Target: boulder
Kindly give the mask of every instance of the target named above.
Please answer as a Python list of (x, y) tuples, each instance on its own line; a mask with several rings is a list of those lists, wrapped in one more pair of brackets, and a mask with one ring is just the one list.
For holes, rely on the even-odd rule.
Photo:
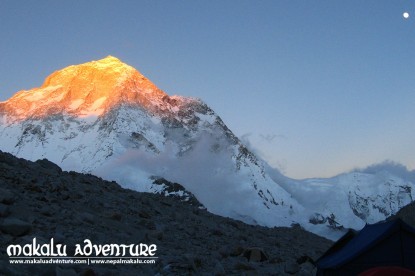
[(253, 248), (249, 248), (244, 251), (243, 256), (248, 259), (249, 262), (263, 262), (268, 260), (269, 258), (262, 248), (254, 247)]
[(0, 217), (6, 217), (10, 212), (9, 207), (3, 204), (0, 204)]
[(9, 205), (15, 202), (15, 198), (13, 194), (13, 193), (6, 189), (2, 188), (0, 188), (0, 203), (6, 204)]
[(31, 231), (32, 225), (29, 223), (16, 218), (5, 218), (0, 224), (0, 230), (5, 233), (14, 236), (22, 236), (30, 232)]

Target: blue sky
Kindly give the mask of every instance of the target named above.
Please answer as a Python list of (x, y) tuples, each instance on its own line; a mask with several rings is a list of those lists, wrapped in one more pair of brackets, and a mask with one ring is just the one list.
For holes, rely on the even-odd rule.
[[(290, 1), (286, 0), (252, 1), (237, 0), (91, 1), (34, 1), (4, 0), (0, 3), (0, 100), (5, 100), (17, 91), (40, 86), (47, 75), (61, 68), (113, 55), (136, 68), (167, 93), (201, 98), (217, 112), (232, 130), (273, 166), (281, 169), (286, 175), (296, 178), (331, 176), (358, 167), (362, 167), (388, 159), (402, 163), (410, 169), (415, 169), (415, 128), (413, 123), (415, 116), (415, 2), (395, 0), (342, 0)], [(405, 20), (401, 14), (407, 10), (412, 16)]]

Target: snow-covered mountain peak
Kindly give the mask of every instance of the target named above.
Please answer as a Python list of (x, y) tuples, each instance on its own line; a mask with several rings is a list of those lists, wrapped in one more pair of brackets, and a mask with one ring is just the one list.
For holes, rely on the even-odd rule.
[(0, 103), (0, 113), (8, 115), (8, 119), (13, 121), (17, 120), (21, 121), (30, 118), (44, 118), (51, 115), (62, 114), (66, 114), (77, 117), (98, 116), (109, 111), (115, 106), (122, 104), (127, 104), (138, 105), (150, 110), (159, 105), (163, 98), (168, 96), (137, 70), (114, 57), (109, 56), (101, 60), (93, 61), (78, 65), (72, 65), (57, 71), (48, 76), (41, 87), (28, 90), (20, 91), (7, 101)]
[(41, 88), (51, 86), (62, 85), (69, 82), (70, 83), (74, 81), (87, 80), (95, 82), (107, 82), (107, 84), (112, 84), (112, 82), (118, 82), (128, 78), (135, 74), (139, 74), (139, 77), (143, 77), (137, 70), (114, 57), (108, 55), (108, 57), (95, 61), (93, 61), (78, 65), (73, 65), (57, 71), (47, 77)]
[[(115, 180), (124, 187), (140, 191), (168, 194), (193, 195), (211, 212), (256, 224), (268, 226), (287, 226), (298, 223), (307, 229), (332, 238), (345, 228), (360, 228), (364, 223), (381, 220), (396, 212), (415, 198), (414, 172), (408, 172), (397, 166), (387, 166), (389, 173), (381, 173), (377, 166), (365, 172), (352, 172), (328, 179), (292, 180), (275, 171), (248, 149), (232, 132), (215, 112), (200, 99), (167, 95), (135, 69), (111, 55), (103, 59), (67, 67), (51, 74), (41, 87), (19, 92), (5, 102), (0, 102), (0, 149), (30, 160), (47, 158), (64, 169), (95, 174), (109, 180)], [(179, 182), (185, 190), (177, 189)]]
[(26, 91), (20, 91), (7, 101), (0, 103), (0, 149), (31, 160), (46, 158), (58, 164), (64, 169), (92, 173), (109, 180), (115, 180), (125, 187), (140, 191), (162, 193), (169, 190), (169, 186), (157, 184), (157, 179), (163, 178), (183, 185), (188, 192), (195, 195), (208, 210), (214, 213), (264, 225), (275, 226), (287, 226), (302, 221), (302, 206), (265, 173), (262, 162), (241, 143), (215, 112), (199, 99), (167, 95), (135, 69), (110, 56), (104, 59), (67, 67), (50, 75), (41, 87)]

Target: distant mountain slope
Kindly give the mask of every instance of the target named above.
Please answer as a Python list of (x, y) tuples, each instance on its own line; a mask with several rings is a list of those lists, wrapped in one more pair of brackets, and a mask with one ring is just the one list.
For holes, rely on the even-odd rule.
[(415, 197), (415, 187), (414, 183), (407, 179), (397, 176), (386, 170), (372, 170), (369, 172), (357, 171), (346, 173), (331, 178), (321, 179), (317, 179), (295, 180), (287, 178), (269, 168), (267, 170), (270, 176), (276, 181), (294, 197), (299, 202), (306, 208), (314, 212), (310, 217), (310, 222), (314, 224), (329, 224), (330, 227), (340, 229), (346, 228), (361, 229), (366, 223), (370, 224), (387, 219), (408, 204), (414, 201)]

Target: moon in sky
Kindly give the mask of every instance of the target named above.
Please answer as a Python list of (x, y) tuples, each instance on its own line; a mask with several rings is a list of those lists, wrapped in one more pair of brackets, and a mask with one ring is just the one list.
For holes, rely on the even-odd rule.
[(404, 12), (403, 15), (404, 18), (407, 19), (409, 18), (409, 13), (408, 12)]

